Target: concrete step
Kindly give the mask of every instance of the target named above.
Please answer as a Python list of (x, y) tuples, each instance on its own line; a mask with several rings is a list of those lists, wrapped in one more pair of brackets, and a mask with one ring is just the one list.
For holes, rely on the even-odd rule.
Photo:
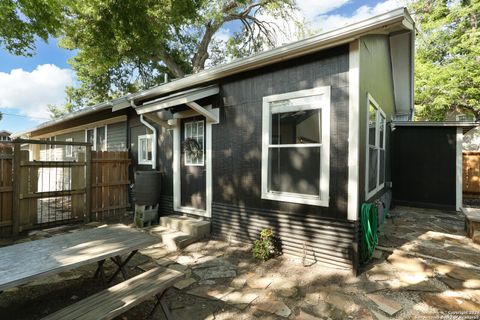
[(167, 228), (180, 231), (192, 236), (197, 239), (206, 238), (210, 236), (210, 222), (198, 219), (186, 217), (178, 215), (161, 216), (159, 225)]
[(197, 238), (184, 232), (164, 227), (165, 226), (154, 226), (145, 228), (150, 234), (159, 237), (164, 245), (168, 251), (173, 252), (182, 249), (198, 240)]

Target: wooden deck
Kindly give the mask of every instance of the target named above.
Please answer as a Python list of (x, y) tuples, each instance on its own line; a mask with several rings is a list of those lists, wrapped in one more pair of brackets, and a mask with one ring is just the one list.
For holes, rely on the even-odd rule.
[(8, 288), (23, 284), (37, 278), (96, 262), (113, 257), (123, 255), (159, 242), (158, 238), (123, 225), (112, 225), (106, 227), (84, 230), (40, 240), (33, 241), (0, 248), (0, 292)]

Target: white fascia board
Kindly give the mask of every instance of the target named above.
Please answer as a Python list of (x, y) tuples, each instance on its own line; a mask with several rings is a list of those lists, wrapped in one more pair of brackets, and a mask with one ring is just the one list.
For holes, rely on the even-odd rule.
[(73, 119), (103, 110), (111, 108), (112, 106), (111, 102), (106, 102), (94, 106), (79, 110), (80, 111), (73, 112), (59, 118), (49, 121), (43, 123), (29, 130), (12, 134), (13, 139), (21, 136), (28, 135), (33, 132), (42, 129)]
[(152, 112), (183, 104), (189, 104), (201, 99), (214, 95), (218, 94), (220, 90), (218, 86), (211, 86), (204, 88), (199, 88), (195, 90), (191, 90), (186, 92), (181, 92), (146, 103), (141, 106), (135, 107), (137, 114), (143, 114)]

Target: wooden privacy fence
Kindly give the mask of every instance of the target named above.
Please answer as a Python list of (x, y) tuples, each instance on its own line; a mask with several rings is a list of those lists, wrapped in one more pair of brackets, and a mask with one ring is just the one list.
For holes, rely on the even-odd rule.
[(469, 151), (471, 152), (463, 152), (463, 192), (467, 194), (477, 195), (480, 194), (480, 152)]
[(100, 152), (92, 151), (91, 170), (92, 183), (91, 188), (92, 219), (97, 220), (101, 220), (110, 217), (124, 214), (128, 205), (128, 187), (129, 183), (128, 176), (128, 167), (130, 163), (128, 156), (128, 152), (111, 152), (113, 151)]
[(22, 140), (17, 140), (8, 143), (12, 146), (0, 148), (0, 237), (15, 235), (22, 231), (46, 226), (75, 221), (99, 220), (123, 214), (129, 206), (128, 199), (128, 168), (130, 161), (128, 157), (128, 152), (99, 152), (91, 151), (91, 144), (87, 143), (52, 141)]
[(10, 235), (12, 231), (13, 219), (12, 220), (13, 208), (13, 149), (10, 147), (0, 147), (0, 237), (2, 237)]

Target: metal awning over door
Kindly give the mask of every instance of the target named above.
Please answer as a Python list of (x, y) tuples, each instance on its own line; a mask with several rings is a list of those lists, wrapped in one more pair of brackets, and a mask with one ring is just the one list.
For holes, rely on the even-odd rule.
[(168, 120), (163, 111), (179, 105), (185, 105), (199, 114), (205, 116), (206, 120), (212, 122), (218, 122), (218, 115), (211, 111), (200, 105), (195, 101), (218, 94), (220, 91), (218, 85), (213, 85), (207, 87), (195, 88), (179, 92), (150, 101), (146, 102), (141, 105), (134, 107), (137, 113), (137, 114), (152, 117), (156, 117), (160, 120)]

